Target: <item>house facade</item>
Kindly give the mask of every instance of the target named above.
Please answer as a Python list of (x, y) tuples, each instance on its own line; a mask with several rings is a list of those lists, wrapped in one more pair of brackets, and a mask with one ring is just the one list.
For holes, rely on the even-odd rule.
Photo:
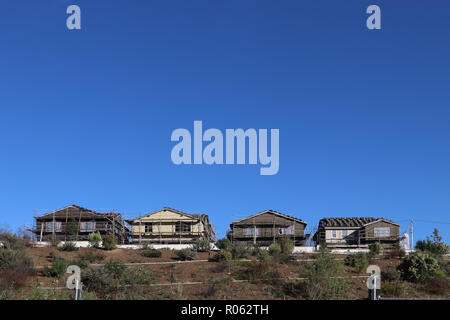
[(400, 240), (399, 225), (390, 220), (384, 218), (362, 217), (354, 217), (350, 218), (324, 218), (320, 220), (317, 232), (313, 236), (316, 245), (325, 244), (330, 247), (340, 247), (344, 248), (361, 247), (367, 247), (370, 243), (379, 242), (385, 247), (394, 247), (399, 246)]
[(121, 215), (115, 212), (101, 213), (75, 205), (69, 205), (69, 206), (35, 217), (34, 227), (31, 231), (35, 234), (37, 241), (87, 241), (89, 234), (98, 232), (103, 236), (110, 234), (114, 235), (117, 239), (119, 243), (128, 243), (128, 239), (130, 232)]
[(209, 219), (208, 215), (204, 214), (190, 214), (174, 209), (165, 207), (165, 208), (131, 220), (126, 220), (131, 226), (132, 243), (139, 243), (145, 242), (159, 244), (181, 244), (192, 243), (198, 239), (206, 239), (212, 242), (216, 242), (216, 237)]
[(296, 246), (303, 245), (309, 236), (304, 234), (304, 231), (307, 223), (297, 218), (290, 216), (271, 210), (267, 210), (234, 222), (230, 226), (231, 231), (228, 232), (227, 237), (234, 243), (249, 243), (263, 246), (267, 246), (275, 242), (282, 237), (288, 237), (293, 241)]

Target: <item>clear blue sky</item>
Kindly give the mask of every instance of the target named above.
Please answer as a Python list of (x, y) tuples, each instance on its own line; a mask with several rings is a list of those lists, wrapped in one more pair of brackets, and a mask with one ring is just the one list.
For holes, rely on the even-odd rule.
[[(400, 222), (405, 230), (408, 219), (415, 218), (416, 239), (425, 238), (437, 226), (448, 243), (450, 239), (450, 224), (435, 224), (423, 221), (450, 222), (450, 2), (446, 0), (424, 1), (398, 1), (199, 0), (105, 1), (24, 0), (2, 2), (0, 9), (0, 222), (14, 228), (33, 221), (33, 209), (56, 209), (71, 204), (97, 209), (115, 209), (128, 217), (168, 206), (188, 212), (209, 214), (221, 237), (235, 215), (246, 216), (269, 208), (306, 220), (311, 228), (323, 217), (346, 216), (366, 216), (385, 217)], [(171, 161), (171, 132), (177, 128), (192, 129), (194, 120), (202, 120), (205, 128), (280, 128), (280, 172), (274, 176), (259, 176), (259, 166), (175, 166)], [(378, 4), (382, 11), (382, 30), (370, 31), (365, 27), (366, 9), (369, 4)], [(78, 4), (82, 11), (82, 31), (69, 31), (66, 27), (66, 9), (69, 4)]]

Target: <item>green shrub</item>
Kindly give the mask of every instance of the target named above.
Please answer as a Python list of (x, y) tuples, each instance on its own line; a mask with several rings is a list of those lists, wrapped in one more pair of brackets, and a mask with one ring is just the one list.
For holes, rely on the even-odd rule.
[(404, 296), (405, 294), (405, 289), (404, 284), (400, 281), (395, 280), (397, 281), (384, 282), (382, 283), (380, 292), (382, 296), (389, 297), (396, 297), (400, 298)]
[(95, 253), (90, 251), (86, 251), (84, 252), (79, 254), (75, 260), (70, 263), (78, 266), (83, 269), (89, 267), (91, 263), (95, 263), (101, 261), (105, 258), (105, 256), (99, 253)]
[(103, 248), (106, 250), (113, 250), (116, 248), (117, 244), (117, 240), (115, 236), (113, 235), (106, 235), (103, 240)]
[(347, 279), (337, 278), (345, 275), (345, 265), (340, 261), (335, 260), (328, 249), (324, 247), (321, 247), (315, 261), (311, 264), (305, 264), (303, 268), (301, 276), (305, 276), (309, 279), (299, 288), (301, 290), (300, 294), (305, 298), (311, 300), (342, 299), (346, 297), (349, 287)]
[(366, 273), (366, 271), (370, 263), (370, 255), (366, 253), (357, 253), (355, 257), (355, 261), (354, 265), (355, 269), (358, 273)]
[(89, 234), (88, 239), (90, 246), (94, 248), (100, 248), (100, 245), (102, 241), (102, 238), (99, 232), (95, 232), (97, 233), (93, 233)]
[(101, 295), (108, 294), (114, 294), (123, 287), (118, 279), (112, 278), (107, 270), (103, 267), (89, 267), (86, 271), (82, 272), (81, 278), (82, 282), (87, 290), (97, 293)]
[(65, 242), (61, 248), (59, 249), (62, 251), (66, 251), (70, 252), (79, 250), (79, 248), (74, 244), (76, 243), (70, 242)]
[(371, 252), (372, 256), (375, 256), (383, 253), (383, 248), (380, 242), (374, 242), (369, 245), (370, 254)]
[(66, 226), (65, 230), (65, 234), (68, 235), (76, 235), (78, 230), (78, 223), (75, 221), (69, 221)]
[(440, 269), (444, 272), (447, 277), (450, 277), (450, 260), (440, 259), (438, 261)]
[(122, 262), (118, 260), (111, 260), (104, 265), (104, 268), (113, 278), (118, 279), (122, 278), (127, 270), (127, 266)]
[(181, 260), (185, 261), (188, 260), (194, 260), (196, 257), (197, 253), (195, 250), (188, 248), (177, 251), (177, 254)]
[(435, 256), (442, 256), (446, 254), (446, 253), (450, 251), (450, 246), (446, 245), (442, 240), (442, 238), (439, 234), (439, 231), (436, 229), (434, 229), (433, 234), (431, 238), (427, 237), (426, 241), (419, 240), (416, 244), (416, 249), (419, 250), (423, 251)]
[(230, 251), (232, 246), (231, 242), (228, 238), (224, 238), (219, 240), (218, 240), (216, 244), (217, 248), (222, 249), (220, 250), (225, 250)]
[(232, 256), (233, 260), (248, 258), (250, 255), (250, 251), (248, 245), (243, 243), (233, 243), (231, 249)]
[(354, 267), (357, 272), (360, 273), (365, 273), (370, 263), (371, 257), (372, 256), (368, 253), (364, 253), (360, 252), (359, 253), (353, 254), (348, 255), (344, 260), (344, 264), (348, 266)]
[(269, 249), (269, 254), (272, 256), (278, 256), (280, 255), (282, 250), (279, 244), (278, 243), (274, 243), (270, 245), (268, 251)]
[(162, 252), (158, 250), (153, 250), (154, 249), (150, 250), (145, 250), (141, 252), (141, 255), (148, 258), (158, 258), (162, 256)]
[(52, 277), (59, 278), (66, 272), (69, 265), (69, 261), (62, 257), (58, 256), (54, 256), (52, 260), (52, 263), (51, 267), (45, 266), (44, 270), (42, 272), (43, 275), (47, 277)]
[(265, 261), (252, 261), (248, 263), (246, 268), (242, 271), (239, 277), (241, 279), (248, 280), (253, 283), (261, 281), (270, 282), (278, 281), (281, 276), (280, 272), (276, 268), (274, 264), (267, 260)]
[(294, 247), (294, 244), (290, 237), (280, 237), (277, 241), (278, 245), (279, 244), (281, 251), (282, 254), (287, 255), (291, 255), (293, 251)]
[(2, 245), (1, 249), (12, 250), (16, 250), (16, 251), (20, 250), (24, 250), (26, 247), (26, 240), (14, 234), (7, 232), (0, 234), (0, 242), (2, 242), (3, 246)]
[(208, 239), (197, 239), (192, 245), (192, 249), (198, 252), (209, 252), (211, 249), (211, 245)]
[(28, 269), (33, 270), (33, 262), (24, 249), (17, 249), (19, 250), (12, 249), (8, 249), (0, 248), (0, 270), (19, 268), (24, 269), (22, 270)]
[(231, 252), (225, 250), (221, 250), (216, 253), (215, 254), (213, 259), (215, 260), (213, 261), (230, 261), (232, 260), (232, 256)]
[(154, 277), (152, 272), (148, 270), (141, 266), (140, 267), (130, 268), (128, 268), (126, 274), (125, 272), (124, 280), (127, 285), (147, 285), (152, 283)]
[(259, 261), (267, 261), (271, 260), (271, 256), (269, 252), (266, 250), (260, 250), (258, 254), (258, 256), (257, 256)]
[(401, 274), (402, 279), (413, 282), (419, 283), (423, 283), (427, 282), (430, 278), (437, 274), (439, 270), (439, 265), (437, 259), (428, 253), (419, 251), (410, 254), (404, 258), (398, 267), (397, 267)]
[(382, 282), (386, 282), (399, 281), (401, 277), (401, 275), (399, 271), (395, 269), (386, 269), (381, 271), (381, 280)]

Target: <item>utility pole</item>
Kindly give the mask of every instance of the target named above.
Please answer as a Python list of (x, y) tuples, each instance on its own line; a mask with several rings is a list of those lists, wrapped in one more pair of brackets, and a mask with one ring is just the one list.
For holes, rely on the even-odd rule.
[(414, 249), (414, 234), (413, 219), (411, 219), (411, 249)]

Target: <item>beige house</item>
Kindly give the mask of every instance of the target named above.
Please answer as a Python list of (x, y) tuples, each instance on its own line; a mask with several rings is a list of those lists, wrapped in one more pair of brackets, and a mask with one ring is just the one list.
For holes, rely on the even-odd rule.
[(164, 207), (163, 209), (156, 211), (132, 220), (126, 220), (131, 226), (132, 243), (142, 243), (142, 242), (162, 244), (179, 244), (192, 243), (198, 239), (207, 239), (212, 242), (215, 242), (216, 238), (211, 224), (210, 224), (208, 215), (204, 214), (191, 214), (170, 208)]

